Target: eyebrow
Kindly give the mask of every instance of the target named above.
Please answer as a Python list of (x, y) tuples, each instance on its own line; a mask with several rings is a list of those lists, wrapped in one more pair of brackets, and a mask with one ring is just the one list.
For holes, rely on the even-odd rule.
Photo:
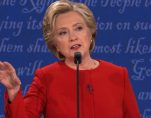
[(83, 23), (77, 23), (72, 26), (74, 27), (80, 24), (81, 25), (83, 25)]
[[(62, 30), (66, 29), (66, 27), (63, 27), (56, 29), (56, 31)], [(75, 27), (78, 25), (83, 25), (83, 23), (77, 23), (72, 26)]]

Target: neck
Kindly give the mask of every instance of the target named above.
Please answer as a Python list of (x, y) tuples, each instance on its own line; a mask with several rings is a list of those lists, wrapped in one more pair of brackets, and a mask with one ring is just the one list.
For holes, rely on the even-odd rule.
[[(81, 64), (79, 65), (79, 69), (82, 70), (87, 70), (96, 68), (99, 64), (99, 62), (95, 61), (97, 60), (92, 59), (90, 55), (86, 57), (82, 57)], [(74, 62), (74, 58), (70, 58), (72, 59), (66, 59), (65, 62), (67, 65), (68, 66), (74, 69), (76, 69), (76, 64)]]

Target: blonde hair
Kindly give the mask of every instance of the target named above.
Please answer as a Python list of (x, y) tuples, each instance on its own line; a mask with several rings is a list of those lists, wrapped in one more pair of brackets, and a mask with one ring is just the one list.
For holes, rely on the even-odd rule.
[(43, 34), (49, 50), (57, 57), (62, 60), (66, 59), (65, 58), (64, 55), (63, 55), (59, 52), (58, 52), (54, 42), (54, 38), (55, 26), (56, 17), (60, 14), (72, 11), (74, 11), (78, 13), (82, 16), (86, 23), (86, 24), (90, 30), (92, 34), (92, 39), (90, 47), (90, 52), (92, 51), (95, 45), (96, 29), (96, 24), (95, 19), (92, 12), (91, 11), (85, 4), (81, 3), (77, 3), (66, 0), (61, 0), (53, 3), (48, 7), (45, 13), (43, 21)]

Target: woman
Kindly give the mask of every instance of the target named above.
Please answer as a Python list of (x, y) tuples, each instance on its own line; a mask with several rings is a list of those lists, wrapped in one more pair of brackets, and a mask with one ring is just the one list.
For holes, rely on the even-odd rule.
[(5, 112), (6, 118), (40, 118), (42, 112), (46, 118), (77, 118), (76, 105), (76, 79), (75, 75), (76, 71), (76, 66), (74, 63), (74, 52), (80, 52), (82, 56), (82, 62), (79, 67), (80, 71), (80, 114), (81, 118), (140, 118), (139, 112), (135, 97), (128, 78), (128, 74), (126, 69), (122, 67), (118, 66), (102, 60), (96, 60), (91, 57), (90, 54), (94, 46), (95, 41), (96, 27), (95, 21), (92, 12), (83, 4), (79, 3), (75, 3), (67, 1), (57, 1), (50, 5), (47, 10), (43, 22), (43, 26), (44, 36), (47, 43), (48, 47), (61, 61), (48, 65), (36, 71), (35, 76), (31, 85), (25, 97), (23, 98), (20, 88), (21, 83), (19, 79), (16, 74), (15, 70), (12, 65), (7, 62), (0, 62), (0, 82), (7, 88), (7, 92), (5, 96)]

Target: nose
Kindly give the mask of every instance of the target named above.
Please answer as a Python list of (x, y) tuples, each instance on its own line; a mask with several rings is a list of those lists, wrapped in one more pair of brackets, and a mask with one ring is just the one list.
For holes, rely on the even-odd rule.
[(70, 36), (69, 39), (70, 41), (74, 41), (77, 40), (77, 36), (74, 32), (70, 32)]

